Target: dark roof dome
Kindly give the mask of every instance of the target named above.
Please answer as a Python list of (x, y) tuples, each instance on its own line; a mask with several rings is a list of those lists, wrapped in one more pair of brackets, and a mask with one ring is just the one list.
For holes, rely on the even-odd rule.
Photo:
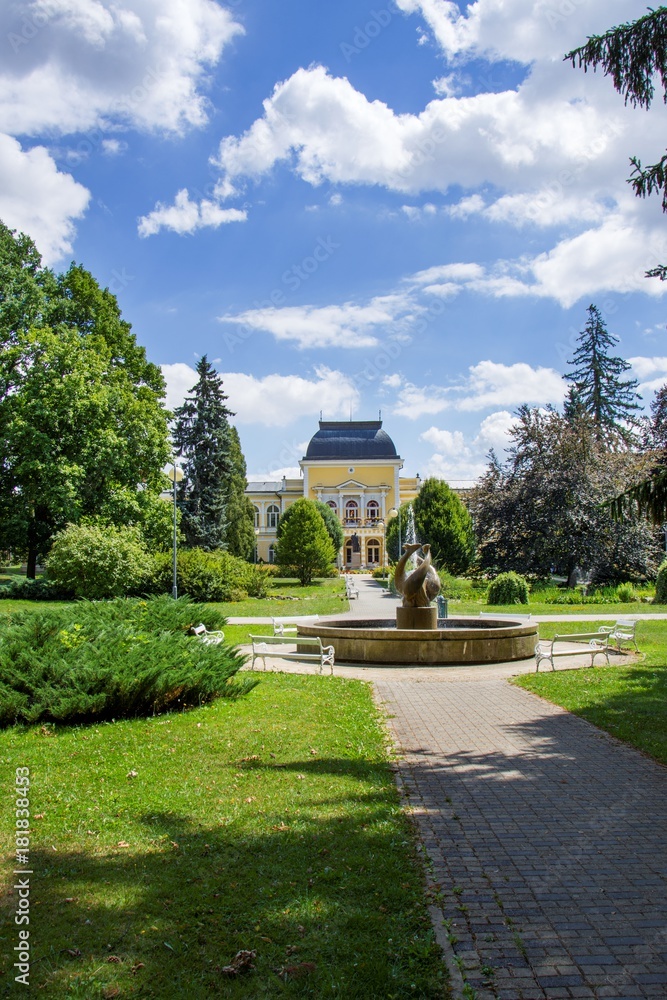
[(382, 429), (382, 421), (342, 421), (338, 422), (320, 421), (318, 430), (309, 443), (305, 459), (394, 459), (398, 457), (394, 443), (387, 433)]

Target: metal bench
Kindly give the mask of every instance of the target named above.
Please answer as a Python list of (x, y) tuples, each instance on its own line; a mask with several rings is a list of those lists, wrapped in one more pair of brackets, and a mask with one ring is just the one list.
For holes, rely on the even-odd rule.
[[(323, 646), (320, 637), (290, 636), (257, 636), (251, 635), (252, 645), (252, 669), (257, 658), (261, 658), (263, 662), (263, 669), (266, 669), (266, 656), (277, 656), (283, 659), (291, 660), (319, 662), (319, 673), (323, 672), (324, 666), (329, 666), (331, 675), (333, 674), (335, 651), (333, 646)], [(285, 644), (297, 648), (287, 651), (282, 651)], [(307, 651), (312, 648), (312, 652)]]
[(619, 618), (613, 626), (602, 626), (600, 631), (608, 632), (609, 642), (615, 642), (618, 651), (622, 652), (622, 646), (624, 642), (632, 642), (635, 648), (635, 651), (639, 652), (636, 640), (636, 634), (637, 620), (626, 618)]
[(215, 631), (208, 631), (203, 623), (200, 624), (191, 628), (190, 633), (198, 638), (202, 642), (206, 644), (218, 644), (224, 642), (224, 632), (219, 630)]
[[(558, 657), (582, 655), (591, 655), (591, 666), (594, 666), (595, 656), (599, 653), (603, 653), (609, 665), (608, 643), (609, 633), (602, 630), (592, 633), (582, 633), (558, 634), (554, 636), (552, 640), (539, 640), (535, 648), (536, 672), (540, 671), (539, 666), (542, 660), (548, 660), (551, 664), (552, 670), (555, 670), (554, 659)], [(567, 643), (586, 643), (587, 645), (579, 649), (570, 649), (556, 648), (557, 644)]]
[(281, 636), (287, 633), (296, 633), (299, 624), (312, 623), (320, 618), (316, 613), (315, 615), (305, 616), (281, 617), (272, 617), (273, 632), (274, 636)]

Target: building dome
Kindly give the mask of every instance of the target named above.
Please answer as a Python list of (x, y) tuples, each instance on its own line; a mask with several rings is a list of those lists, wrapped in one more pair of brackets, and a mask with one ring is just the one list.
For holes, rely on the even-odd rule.
[(382, 429), (382, 421), (342, 421), (338, 422), (320, 421), (318, 430), (309, 443), (305, 456), (306, 460), (354, 459), (358, 461), (365, 459), (394, 459), (398, 458), (394, 443), (387, 433)]

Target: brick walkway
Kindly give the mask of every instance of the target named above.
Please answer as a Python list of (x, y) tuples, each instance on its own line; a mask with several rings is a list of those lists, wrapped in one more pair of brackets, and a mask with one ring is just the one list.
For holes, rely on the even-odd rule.
[(540, 998), (667, 998), (667, 770), (559, 708), (497, 678), (449, 671), (432, 680), (373, 678), (376, 691), (390, 714), (389, 724), (405, 757), (398, 769), (430, 859), (432, 880), (442, 886), (442, 911), (447, 921), (457, 963), (479, 1000), (536, 1000)]

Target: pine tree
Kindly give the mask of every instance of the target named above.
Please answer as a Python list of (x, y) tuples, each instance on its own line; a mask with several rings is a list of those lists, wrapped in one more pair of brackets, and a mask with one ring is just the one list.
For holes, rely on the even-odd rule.
[[(586, 44), (568, 53), (564, 58), (586, 71), (589, 66), (595, 70), (599, 64), (606, 75), (610, 75), (616, 90), (634, 107), (650, 108), (655, 95), (655, 79), (659, 74), (663, 92), (663, 99), (667, 104), (667, 8), (661, 6), (634, 21), (617, 26), (598, 36), (589, 37)], [(667, 213), (667, 155), (663, 155), (657, 163), (643, 167), (638, 157), (631, 157), (633, 172), (629, 180), (637, 196), (646, 197), (654, 193), (662, 194), (662, 210)], [(659, 265), (646, 272), (646, 276), (667, 280), (667, 265)]]
[(188, 545), (210, 550), (226, 547), (227, 541), (227, 506), (230, 477), (232, 473), (230, 430), (228, 418), (234, 414), (225, 406), (226, 395), (223, 390), (221, 378), (203, 355), (196, 368), (199, 379), (186, 398), (183, 405), (175, 410), (174, 444), (179, 456), (184, 458), (184, 477), (178, 489), (179, 504), (182, 514), (181, 528), (185, 534)]
[(620, 357), (610, 356), (609, 351), (619, 340), (609, 333), (596, 306), (590, 305), (588, 311), (588, 322), (579, 337), (579, 345), (572, 361), (567, 363), (576, 369), (563, 377), (573, 383), (566, 400), (565, 409), (566, 415), (587, 413), (593, 421), (595, 437), (598, 443), (614, 447), (621, 444), (629, 447), (633, 442), (632, 426), (635, 422), (634, 412), (640, 408), (636, 380), (623, 380), (619, 377), (631, 366)]

